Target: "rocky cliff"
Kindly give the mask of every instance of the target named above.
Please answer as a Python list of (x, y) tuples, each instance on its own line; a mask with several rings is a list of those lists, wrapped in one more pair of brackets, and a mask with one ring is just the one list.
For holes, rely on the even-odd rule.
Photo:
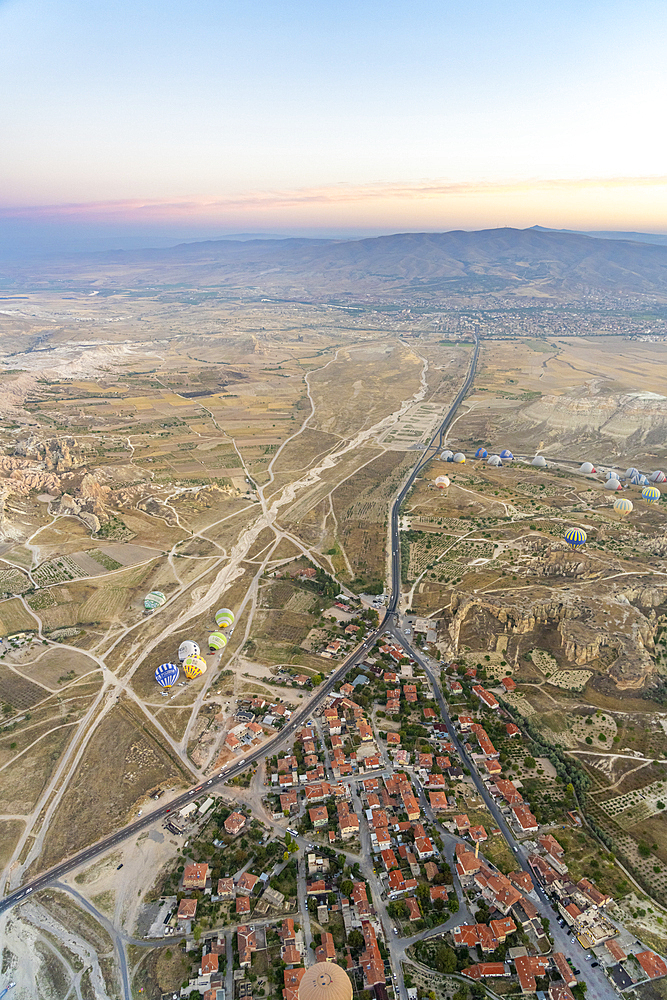
[[(499, 635), (529, 636), (551, 625), (557, 634), (562, 653), (563, 665), (581, 666), (595, 664), (598, 669), (607, 671), (619, 689), (640, 689), (648, 684), (657, 671), (651, 653), (654, 648), (655, 612), (648, 617), (610, 584), (598, 587), (596, 594), (587, 594), (579, 590), (554, 594), (544, 587), (523, 588), (500, 595), (475, 595), (454, 593), (451, 605), (453, 616), (449, 630), (454, 649), (459, 649), (462, 629), (484, 630), (483, 640), (489, 649), (496, 648)], [(625, 588), (652, 607), (661, 605), (666, 597), (661, 587)]]
[(85, 463), (85, 450), (76, 438), (70, 436), (53, 438), (42, 440), (32, 436), (18, 441), (15, 448), (15, 455), (42, 463), (45, 471), (61, 473), (79, 467)]

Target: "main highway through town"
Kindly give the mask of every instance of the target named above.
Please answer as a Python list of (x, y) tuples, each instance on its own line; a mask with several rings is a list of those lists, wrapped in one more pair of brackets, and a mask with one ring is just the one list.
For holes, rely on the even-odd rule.
[(436, 452), (462, 401), (473, 382), (479, 350), (479, 340), (474, 334), (474, 348), (465, 382), (445, 417), (439, 425), (392, 505), (391, 514), (391, 544), (392, 590), (388, 610), (381, 625), (375, 630), (328, 676), (308, 703), (292, 714), (285, 726), (274, 736), (230, 765), (226, 765), (217, 775), (190, 789), (168, 803), (148, 813), (137, 820), (46, 871), (17, 890), (0, 900), (0, 913), (6, 911), (33, 892), (51, 885), (84, 863), (89, 862), (159, 821), (167, 819), (201, 793), (211, 791), (242, 773), (259, 760), (273, 754), (301, 728), (321, 702), (335, 689), (354, 665), (363, 660), (374, 643), (386, 630), (387, 623), (396, 617), (400, 596), (400, 552), (398, 531), (400, 506), (419, 473)]
[[(475, 333), (473, 352), (465, 381), (447, 413), (432, 436), (392, 504), (390, 519), (390, 553), (391, 595), (383, 621), (325, 680), (308, 703), (293, 713), (281, 731), (238, 760), (225, 766), (218, 774), (114, 833), (48, 870), (0, 901), (0, 913), (9, 909), (35, 891), (52, 885), (73, 870), (101, 855), (159, 821), (167, 819), (202, 793), (211, 791), (247, 770), (254, 763), (273, 754), (288, 741), (343, 679), (351, 668), (362, 661), (380, 636), (389, 634), (424, 670), (431, 684), (450, 738), (486, 806), (522, 868), (531, 874), (524, 849), (516, 839), (505, 818), (482, 779), (452, 724), (448, 707), (441, 690), (438, 675), (440, 667), (414, 646), (401, 627), (400, 601), (401, 591), (401, 562), (399, 524), (401, 506), (421, 471), (443, 445), (444, 437), (473, 382), (479, 354), (479, 341)], [(550, 920), (555, 949), (563, 952), (585, 971), (584, 981), (594, 989), (594, 996), (600, 1000), (614, 1000), (616, 994), (601, 968), (592, 968), (580, 945), (553, 920), (554, 911), (539, 885), (535, 891), (539, 913)], [(399, 987), (404, 984), (400, 974)], [(404, 997), (404, 987), (398, 991)], [(390, 948), (393, 943), (389, 934)]]

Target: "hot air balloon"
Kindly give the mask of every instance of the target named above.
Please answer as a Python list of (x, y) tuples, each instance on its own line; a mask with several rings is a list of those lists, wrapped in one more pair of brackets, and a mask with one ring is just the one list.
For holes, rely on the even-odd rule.
[(215, 620), (218, 627), (225, 629), (231, 627), (235, 620), (233, 612), (230, 609), (224, 608), (218, 610), (215, 615)]
[(645, 486), (642, 491), (642, 496), (645, 501), (650, 504), (658, 502), (661, 498), (661, 492), (654, 486)]
[(144, 599), (145, 610), (152, 611), (162, 606), (166, 601), (166, 596), (161, 591), (151, 591)]
[(609, 469), (605, 475), (605, 479), (608, 480), (613, 479), (617, 479), (618, 481), (619, 477), (618, 474), (614, 471)]
[(176, 664), (170, 663), (164, 663), (157, 667), (155, 674), (155, 679), (160, 686), (165, 688), (169, 688), (175, 684), (179, 676), (179, 668)]
[(465, 455), (461, 452), (459, 452), (453, 455), (453, 462), (459, 464), (465, 464), (466, 460)]
[(667, 477), (663, 471), (657, 470), (652, 472), (649, 478), (651, 483), (664, 483), (667, 481)]
[(441, 475), (443, 476), (438, 476), (435, 480), (435, 485), (440, 489), (444, 489), (450, 486), (450, 481), (447, 476)]
[(589, 475), (596, 472), (596, 470), (592, 463), (588, 462), (584, 462), (580, 467), (579, 471), (585, 475)]
[(501, 459), (510, 460), (514, 457), (512, 453), (509, 449), (503, 449), (500, 453)]
[(185, 674), (188, 679), (193, 679), (205, 673), (207, 669), (206, 661), (199, 655), (191, 655), (186, 658), (183, 665)]
[(439, 457), (441, 461), (451, 462), (453, 459), (453, 452), (450, 450), (443, 450)]
[(487, 464), (491, 467), (502, 467), (503, 463), (499, 455), (494, 454), (489, 457)]
[(222, 649), (227, 645), (228, 639), (226, 635), (221, 632), (214, 632), (209, 635), (208, 641), (210, 650), (215, 651)]
[(633, 510), (633, 504), (627, 497), (620, 497), (614, 500), (613, 508), (621, 514), (625, 516)]
[(486, 449), (480, 446), (475, 453), (475, 457), (478, 458), (487, 459), (488, 453)]
[(572, 527), (567, 529), (564, 535), (564, 539), (569, 546), (574, 550), (579, 548), (586, 544), (587, 538), (586, 532), (582, 529), (577, 527)]
[(192, 640), (184, 640), (179, 647), (178, 652), (179, 661), (183, 662), (188, 656), (195, 655), (199, 655), (200, 651), (200, 648), (198, 644)]
[(634, 476), (639, 476), (639, 470), (634, 467), (632, 467), (628, 469), (627, 468), (625, 476), (626, 478), (632, 480)]
[(610, 477), (604, 484), (604, 489), (611, 491), (617, 491), (621, 489), (621, 484), (619, 480), (614, 477)]
[(546, 459), (541, 455), (536, 455), (532, 461), (532, 466), (540, 468), (545, 468), (547, 464)]

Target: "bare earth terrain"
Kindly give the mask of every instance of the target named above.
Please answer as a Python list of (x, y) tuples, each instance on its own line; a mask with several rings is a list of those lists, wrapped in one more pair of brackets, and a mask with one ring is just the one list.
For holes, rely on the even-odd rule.
[[(439, 655), (477, 666), (490, 681), (509, 674), (518, 685), (507, 701), (547, 739), (578, 759), (590, 777), (589, 810), (643, 891), (667, 905), (667, 542), (666, 499), (649, 506), (636, 486), (625, 491), (635, 510), (621, 518), (603, 484), (606, 469), (652, 471), (667, 465), (666, 343), (659, 311), (649, 320), (629, 308), (596, 315), (483, 308), (477, 300), (412, 306), (358, 305), (351, 309), (326, 301), (266, 301), (245, 284), (241, 295), (202, 291), (200, 284), (160, 285), (150, 261), (133, 268), (99, 260), (60, 288), (7, 288), (0, 303), (0, 700), (0, 861), (3, 893), (134, 818), (158, 793), (167, 799), (214, 772), (231, 754), (225, 743), (241, 699), (251, 695), (295, 707), (340, 660), (319, 656), (328, 639), (323, 613), (335, 592), (381, 594), (387, 583), (387, 519), (390, 502), (461, 385), (470, 360), (472, 328), (482, 335), (476, 380), (443, 446), (467, 454), (465, 466), (436, 459), (425, 468), (402, 509), (403, 608), (433, 620)], [(175, 842), (150, 836), (108, 859), (86, 879), (42, 893), (1, 918), (16, 998), (116, 997), (122, 956), (139, 936), (143, 897), (175, 854)], [(182, 640), (196, 640), (209, 667), (204, 675), (163, 692), (153, 680), (157, 665), (175, 661)], [(236, 625), (224, 651), (208, 652), (218, 607), (234, 609)], [(510, 448), (516, 459), (498, 469), (472, 457), (482, 444), (491, 453)], [(586, 550), (570, 552), (561, 537), (573, 525), (588, 533)], [(331, 593), (308, 582), (307, 569), (337, 581)], [(166, 603), (146, 615), (143, 597), (157, 589)], [(586, 459), (600, 470), (588, 478), (577, 470)], [(433, 484), (444, 473), (452, 482), (445, 491)], [(537, 452), (546, 458), (546, 469), (530, 465)], [(298, 673), (309, 685), (304, 691), (290, 682)], [(30, 974), (17, 956), (33, 954)]]

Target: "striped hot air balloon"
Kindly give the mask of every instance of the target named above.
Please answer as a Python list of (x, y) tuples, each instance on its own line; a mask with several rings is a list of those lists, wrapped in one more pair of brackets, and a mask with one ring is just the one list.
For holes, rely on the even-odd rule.
[(214, 632), (209, 635), (208, 641), (210, 650), (215, 651), (222, 649), (227, 645), (228, 639), (226, 635), (221, 632)]
[(478, 448), (475, 454), (475, 457), (484, 459), (487, 458), (488, 454), (487, 450), (485, 448), (481, 447), (479, 448)]
[(165, 688), (169, 688), (175, 684), (178, 679), (180, 671), (178, 665), (171, 663), (164, 663), (157, 667), (155, 674), (155, 679), (160, 686)]
[(569, 546), (574, 550), (584, 546), (587, 540), (586, 532), (582, 529), (577, 527), (572, 527), (567, 529), (564, 535), (564, 539)]
[(627, 497), (620, 497), (614, 500), (613, 508), (621, 514), (625, 516), (633, 510), (633, 503)]
[(667, 477), (664, 472), (660, 470), (655, 470), (657, 471), (652, 472), (649, 478), (652, 483), (664, 483), (667, 481)]
[(194, 640), (184, 640), (179, 647), (178, 652), (179, 661), (183, 662), (188, 656), (200, 654), (200, 647)]
[(166, 601), (166, 596), (161, 591), (151, 591), (144, 599), (145, 610), (152, 611), (162, 606)]
[(224, 629), (231, 627), (235, 619), (234, 614), (230, 609), (222, 608), (217, 611), (215, 615), (215, 620), (218, 627)]
[(188, 679), (193, 679), (205, 673), (207, 669), (206, 661), (199, 655), (191, 655), (186, 658), (183, 665), (185, 674)]
[(654, 486), (645, 486), (642, 491), (642, 497), (647, 503), (652, 504), (658, 502), (661, 498), (661, 492)]

